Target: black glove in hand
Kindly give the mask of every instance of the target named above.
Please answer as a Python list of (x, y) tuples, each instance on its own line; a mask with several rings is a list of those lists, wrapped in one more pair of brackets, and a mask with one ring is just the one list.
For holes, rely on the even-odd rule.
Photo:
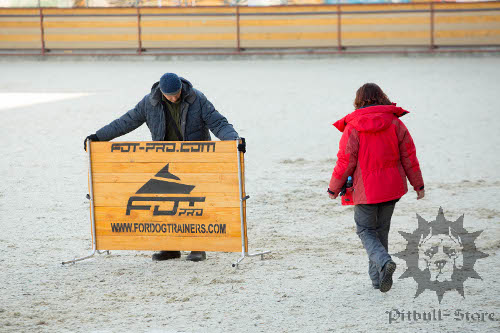
[(246, 153), (246, 142), (245, 138), (240, 137), (241, 143), (238, 144), (238, 151), (240, 151), (244, 153)]
[(84, 149), (86, 152), (87, 148), (87, 140), (95, 141), (99, 141), (99, 139), (96, 134), (92, 134), (88, 136), (87, 136), (84, 141)]

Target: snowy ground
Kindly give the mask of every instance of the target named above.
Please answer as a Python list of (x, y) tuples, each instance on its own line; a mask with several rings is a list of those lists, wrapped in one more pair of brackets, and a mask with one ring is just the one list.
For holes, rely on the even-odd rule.
[[(464, 57), (439, 58), (365, 57), (324, 60), (159, 61), (37, 62), (7, 59), (0, 60), (0, 175), (0, 331), (5, 332), (124, 332), (353, 332), (398, 331), (499, 332), (500, 321), (470, 322), (455, 319), (454, 311), (494, 313), (500, 319), (500, 156), (500, 121), (498, 116), (500, 64), (499, 57)], [(209, 253), (206, 262), (192, 263), (182, 259), (159, 263), (151, 262), (151, 252), (119, 251), (68, 267), (59, 262), (91, 252), (87, 194), (87, 158), (82, 146), (85, 137), (134, 106), (161, 74), (168, 71), (176, 72), (192, 81), (248, 140), (247, 175), (249, 240), (251, 250), (269, 249), (274, 252), (264, 260), (247, 258), (237, 270), (231, 267), (238, 253)], [(475, 269), (484, 280), (467, 279), (464, 299), (455, 291), (446, 293), (440, 305), (434, 292), (426, 291), (415, 299), (417, 284), (411, 279), (396, 280), (392, 290), (386, 295), (372, 289), (367, 273), (367, 257), (355, 233), (352, 208), (341, 207), (338, 201), (331, 201), (325, 192), (335, 160), (340, 134), (331, 124), (351, 110), (355, 91), (364, 82), (377, 82), (391, 99), (412, 112), (403, 118), (415, 141), (426, 184), (426, 199), (416, 202), (414, 192), (407, 194), (396, 207), (390, 237), (390, 253), (405, 250), (406, 242), (398, 231), (412, 232), (417, 227), (416, 212), (428, 220), (434, 219), (441, 205), (451, 221), (465, 213), (464, 227), (469, 231), (485, 230), (475, 244), (490, 257), (476, 261)], [(441, 321), (389, 323), (388, 312), (393, 309), (422, 312), (434, 309), (452, 314)], [(119, 140), (150, 140), (149, 130), (144, 126)], [(407, 269), (405, 261), (395, 258), (397, 266), (396, 279)]]

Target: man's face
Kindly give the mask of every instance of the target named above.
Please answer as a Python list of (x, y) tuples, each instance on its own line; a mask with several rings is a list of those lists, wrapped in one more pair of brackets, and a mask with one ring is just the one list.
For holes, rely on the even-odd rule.
[(177, 103), (179, 101), (181, 94), (182, 91), (180, 91), (175, 95), (169, 95), (163, 94), (166, 99), (172, 103)]

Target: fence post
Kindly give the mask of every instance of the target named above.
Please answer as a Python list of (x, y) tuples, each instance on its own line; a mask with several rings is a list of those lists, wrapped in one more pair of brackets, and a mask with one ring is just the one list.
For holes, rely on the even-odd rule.
[(240, 37), (240, 13), (239, 6), (240, 5), (236, 4), (236, 22), (237, 46), (237, 52), (241, 52)]
[(137, 12), (137, 19), (138, 37), (138, 47), (137, 51), (138, 55), (142, 55), (142, 42), (141, 23), (141, 18), (140, 7), (136, 6)]
[(41, 40), (41, 55), (45, 55), (45, 47), (44, 32), (43, 15), (43, 11), (42, 7), (39, 7), (40, 22)]
[(337, 35), (338, 46), (337, 46), (340, 53), (342, 50), (341, 31), (341, 7), (339, 2), (337, 2), (337, 31), (338, 37)]
[(430, 5), (430, 47), (431, 51), (435, 49), (434, 34), (434, 28), (435, 30), (434, 23), (434, 3), (431, 2)]

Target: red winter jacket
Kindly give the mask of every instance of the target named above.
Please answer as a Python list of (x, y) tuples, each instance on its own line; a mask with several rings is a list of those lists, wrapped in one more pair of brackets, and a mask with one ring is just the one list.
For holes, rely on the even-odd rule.
[(334, 126), (342, 132), (337, 160), (329, 186), (330, 191), (338, 194), (350, 175), (353, 179), (353, 185), (342, 198), (342, 205), (359, 204), (372, 204), (384, 202), (400, 198), (408, 191), (406, 178), (407, 176), (415, 191), (424, 189), (424, 184), (416, 153), (415, 145), (407, 128), (399, 118), (409, 112), (394, 105), (381, 105), (366, 107), (355, 111), (334, 123)]

